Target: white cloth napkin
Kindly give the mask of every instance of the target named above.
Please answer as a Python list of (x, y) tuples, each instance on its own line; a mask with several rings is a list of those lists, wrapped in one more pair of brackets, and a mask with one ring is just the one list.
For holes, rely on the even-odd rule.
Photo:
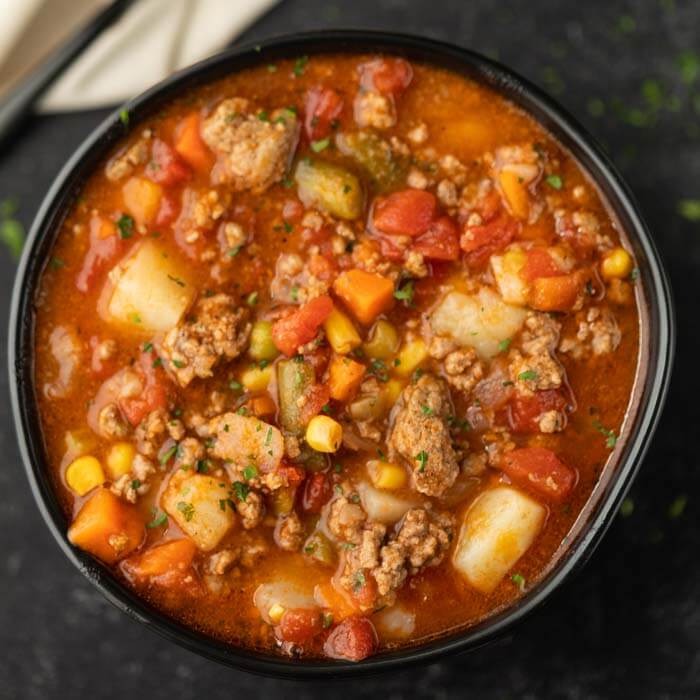
[[(117, 22), (96, 39), (61, 77), (44, 97), (39, 106), (40, 111), (61, 111), (110, 106), (134, 96), (171, 73), (216, 52), (236, 37), (279, 0), (138, 0)], [(86, 0), (66, 6), (67, 0), (0, 0), (0, 71), (10, 68), (19, 51), (36, 46), (28, 58), (36, 60), (62, 29), (56, 25), (71, 10), (74, 31), (76, 5), (80, 5), (80, 16), (83, 21), (105, 4), (104, 0)], [(63, 36), (70, 32), (64, 26)], [(61, 13), (61, 5), (65, 6), (66, 12)]]

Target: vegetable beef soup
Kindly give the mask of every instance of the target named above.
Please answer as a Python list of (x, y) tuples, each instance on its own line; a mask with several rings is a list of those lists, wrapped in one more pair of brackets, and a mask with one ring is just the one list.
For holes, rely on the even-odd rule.
[(521, 597), (543, 576), (591, 494), (620, 434), (637, 370), (639, 334), (635, 264), (594, 184), (568, 152), (535, 121), (495, 92), (453, 72), (388, 55), (322, 55), (251, 68), (184, 94), (141, 124), (122, 113), (125, 137), (77, 193), (45, 268), (36, 300), (35, 379), (48, 464), (69, 520), (68, 539), (111, 568), (116, 576), (156, 608), (200, 631), (234, 645), (293, 657), (356, 660), (475, 624)]

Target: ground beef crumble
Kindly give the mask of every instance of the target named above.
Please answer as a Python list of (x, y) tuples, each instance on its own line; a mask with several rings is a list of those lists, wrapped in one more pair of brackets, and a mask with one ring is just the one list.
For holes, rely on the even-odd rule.
[(388, 440), (389, 458), (394, 460), (398, 454), (408, 462), (412, 470), (415, 488), (422, 493), (432, 496), (440, 496), (454, 483), (459, 471), (457, 459), (453, 448), (446, 416), (451, 415), (451, 406), (447, 387), (441, 380), (427, 374), (420, 378), (416, 384), (407, 386), (403, 391), (398, 410), (395, 416), (393, 428)]
[(238, 357), (246, 349), (250, 333), (249, 311), (245, 308), (237, 308), (233, 298), (225, 294), (219, 294), (200, 299), (193, 310), (192, 317), (188, 317), (168, 332), (163, 340), (161, 352), (167, 366), (182, 387), (187, 386), (195, 377), (206, 378), (212, 376), (214, 366), (221, 360), (229, 361)]

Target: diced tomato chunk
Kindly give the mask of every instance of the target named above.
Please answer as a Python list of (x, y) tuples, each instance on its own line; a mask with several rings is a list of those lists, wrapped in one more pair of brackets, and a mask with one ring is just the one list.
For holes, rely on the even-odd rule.
[(177, 152), (164, 141), (157, 138), (153, 141), (151, 153), (151, 159), (146, 168), (146, 174), (148, 178), (157, 183), (167, 186), (172, 186), (187, 180), (191, 175), (191, 170), (183, 159), (179, 156)]
[(322, 139), (329, 134), (332, 122), (341, 115), (343, 108), (343, 98), (336, 90), (322, 86), (315, 86), (307, 92), (305, 100), (305, 118), (304, 125), (307, 138), (311, 141)]
[(314, 299), (289, 315), (275, 322), (272, 329), (272, 338), (277, 348), (287, 356), (293, 356), (299, 347), (311, 341), (316, 336), (318, 329), (330, 314), (333, 308), (333, 302), (329, 296), (323, 295)]
[(306, 480), (302, 497), (302, 506), (305, 511), (311, 513), (320, 513), (322, 508), (328, 501), (331, 497), (333, 493), (332, 485), (326, 475), (317, 472), (310, 475), (310, 477)]
[(424, 190), (412, 189), (401, 190), (384, 197), (378, 198), (375, 202), (373, 212), (373, 225), (376, 230), (389, 235), (401, 235), (414, 237), (426, 232), (436, 217), (437, 209), (437, 200), (433, 194)]
[(315, 384), (308, 388), (304, 395), (305, 402), (300, 412), (300, 418), (303, 423), (308, 423), (312, 418), (320, 413), (322, 409), (328, 402), (330, 398), (330, 392), (328, 384)]
[(523, 276), (529, 283), (540, 277), (551, 277), (565, 274), (558, 266), (550, 254), (542, 248), (536, 247), (527, 251), (527, 258), (523, 270)]
[(124, 414), (133, 426), (137, 425), (151, 412), (160, 408), (166, 408), (168, 403), (168, 380), (163, 370), (152, 365), (155, 359), (151, 352), (145, 352), (140, 355), (139, 363), (147, 384), (141, 395), (131, 398), (123, 398), (119, 399), (119, 405)]
[(430, 260), (453, 261), (458, 259), (460, 253), (458, 229), (454, 221), (449, 216), (442, 216), (431, 224), (426, 232), (417, 237), (411, 248)]
[(382, 58), (371, 61), (360, 66), (361, 86), (367, 90), (374, 90), (397, 97), (409, 86), (413, 76), (413, 69), (407, 61), (399, 58)]
[(288, 609), (284, 614), (275, 630), (277, 637), (283, 641), (298, 644), (302, 644), (308, 641), (321, 632), (323, 628), (321, 614), (319, 609), (309, 608)]
[(515, 484), (534, 491), (550, 500), (560, 503), (568, 498), (576, 483), (577, 475), (573, 469), (563, 463), (551, 450), (540, 447), (528, 447), (513, 450), (505, 455), (500, 466), (505, 473)]
[(460, 246), (466, 254), (466, 261), (469, 266), (476, 267), (483, 265), (493, 253), (503, 249), (518, 235), (521, 223), (503, 213), (502, 215), (488, 223), (475, 226), (466, 226), (460, 240)]
[(90, 221), (89, 248), (76, 279), (76, 286), (79, 291), (86, 293), (92, 288), (99, 276), (125, 252), (126, 241), (120, 238), (114, 223), (99, 216), (93, 216)]
[(351, 616), (346, 618), (332, 630), (324, 645), (324, 652), (329, 658), (353, 661), (359, 661), (370, 656), (377, 648), (377, 636), (373, 624), (368, 618), (359, 616)]
[(549, 390), (537, 391), (531, 396), (517, 395), (510, 405), (509, 410), (509, 420), (512, 430), (517, 433), (538, 432), (539, 426), (537, 419), (545, 412), (554, 410), (562, 413), (567, 405), (567, 401), (560, 389)]

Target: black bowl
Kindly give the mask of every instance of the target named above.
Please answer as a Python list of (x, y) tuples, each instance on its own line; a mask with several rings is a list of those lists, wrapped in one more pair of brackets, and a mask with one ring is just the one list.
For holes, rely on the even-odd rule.
[(67, 541), (67, 522), (48, 475), (33, 382), (33, 297), (60, 225), (80, 186), (111, 147), (123, 136), (124, 130), (116, 110), (84, 142), (57, 177), (40, 208), (27, 239), (14, 286), (9, 329), (9, 365), (12, 406), (21, 454), (36, 502), (51, 532), (68, 558), (114, 605), (164, 636), (197, 653), (236, 668), (269, 675), (296, 678), (349, 676), (429, 662), (452, 653), (474, 649), (495, 638), (544, 601), (569, 575), (587, 560), (612, 520), (641, 463), (659, 419), (671, 372), (675, 341), (671, 292), (659, 255), (630, 192), (613, 165), (584, 129), (539, 89), (506, 68), (482, 56), (454, 46), (417, 37), (365, 31), (328, 31), (278, 38), (259, 45), (233, 48), (177, 73), (124, 106), (135, 124), (183, 90), (262, 62), (327, 52), (388, 52), (451, 69), (490, 87), (535, 117), (577, 158), (604, 195), (639, 265), (638, 296), (642, 315), (641, 354), (637, 380), (621, 437), (609, 463), (581, 515), (538, 583), (521, 599), (474, 626), (452, 632), (406, 650), (384, 653), (359, 663), (290, 660), (230, 646), (184, 626), (156, 610), (124, 586), (99, 562)]

